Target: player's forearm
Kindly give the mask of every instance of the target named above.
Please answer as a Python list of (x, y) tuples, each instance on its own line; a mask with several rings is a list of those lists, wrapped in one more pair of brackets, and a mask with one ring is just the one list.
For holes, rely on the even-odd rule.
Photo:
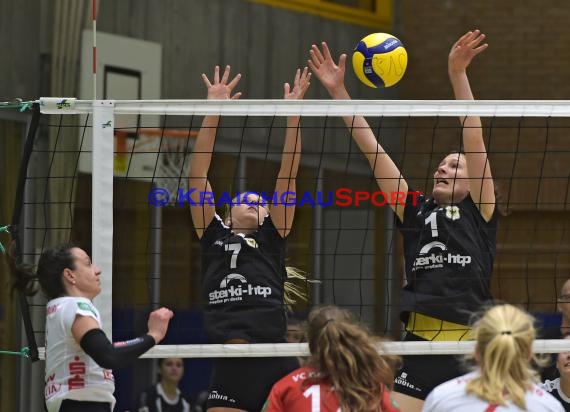
[(283, 150), (280, 170), (277, 178), (295, 178), (297, 174), (299, 166), (301, 154), (301, 131), (298, 117), (288, 117), (286, 135)]
[(331, 97), (335, 100), (350, 100), (351, 98), (344, 84), (341, 84), (341, 85), (329, 88), (328, 91)]
[[(464, 100), (473, 101), (474, 97), (470, 85), (467, 74), (464, 70), (460, 71), (455, 71), (449, 70), (449, 76), (456, 100)], [(482, 124), (479, 116), (468, 116), (470, 117), (461, 116), (460, 119), (461, 124), (466, 128), (463, 132), (467, 132), (467, 137), (470, 137), (469, 129), (474, 128), (480, 128)]]
[(203, 121), (202, 126), (198, 134), (194, 147), (190, 165), (189, 176), (191, 181), (194, 179), (206, 179), (210, 165), (219, 121), (219, 116), (206, 116)]
[(84, 335), (81, 340), (80, 345), (85, 352), (100, 366), (107, 369), (114, 369), (126, 366), (151, 348), (156, 344), (156, 340), (148, 334), (125, 342), (111, 343), (101, 329), (92, 329)]

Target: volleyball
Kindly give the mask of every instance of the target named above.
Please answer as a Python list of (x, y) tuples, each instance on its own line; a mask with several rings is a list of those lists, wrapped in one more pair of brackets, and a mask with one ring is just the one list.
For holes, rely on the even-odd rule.
[(381, 88), (393, 86), (401, 80), (406, 70), (408, 58), (406, 49), (398, 38), (386, 33), (373, 33), (363, 38), (356, 46), (352, 58), (354, 72), (361, 82), (370, 87), (375, 88)]

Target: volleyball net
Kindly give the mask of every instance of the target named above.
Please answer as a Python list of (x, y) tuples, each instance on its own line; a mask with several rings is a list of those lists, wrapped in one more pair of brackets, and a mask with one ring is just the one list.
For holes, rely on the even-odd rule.
[[(148, 311), (164, 305), (176, 312), (164, 343), (151, 350), (146, 357), (299, 356), (309, 353), (305, 344), (209, 345), (203, 331), (200, 296), (200, 249), (189, 212), (188, 171), (195, 139), (204, 115), (221, 115), (210, 173), (214, 199), (233, 199), (236, 193), (257, 192), (274, 201), (273, 192), (283, 146), (287, 115), (301, 115), (302, 153), (297, 183), (295, 223), (288, 239), (287, 263), (306, 272), (310, 281), (297, 285), (308, 292), (307, 302), (298, 301), (289, 308), (291, 318), (303, 319), (312, 307), (328, 303), (348, 308), (377, 334), (398, 340), (403, 330), (399, 317), (404, 271), (402, 246), (390, 206), (390, 194), (381, 194), (367, 162), (342, 121), (343, 116), (365, 115), (374, 133), (414, 189), (431, 194), (433, 173), (441, 159), (451, 152), (463, 150), (461, 116), (480, 115), (493, 175), (499, 193), (498, 206), (504, 215), (500, 219), (491, 289), (494, 299), (520, 305), (541, 319), (546, 327), (557, 327), (557, 293), (570, 274), (570, 102), (490, 101), (201, 101), (86, 101), (50, 97), (37, 102), (38, 126), (28, 142), (22, 172), (17, 222), (22, 260), (36, 262), (43, 249), (71, 239), (85, 249), (102, 269), (102, 292), (94, 302), (101, 312), (105, 331), (116, 340), (130, 338), (145, 331)], [(386, 342), (386, 350), (402, 354), (468, 353), (473, 350), (473, 342)], [(38, 342), (43, 342), (44, 301), (39, 297), (29, 300), (31, 327)], [(570, 346), (563, 341), (537, 341), (535, 348), (541, 352), (558, 352)], [(216, 202), (220, 215), (225, 205)]]

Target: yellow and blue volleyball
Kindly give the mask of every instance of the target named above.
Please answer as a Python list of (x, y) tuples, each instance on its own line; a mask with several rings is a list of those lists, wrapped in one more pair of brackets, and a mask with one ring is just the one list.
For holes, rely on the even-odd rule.
[(375, 88), (381, 88), (393, 86), (401, 80), (406, 70), (408, 58), (406, 49), (398, 38), (386, 33), (373, 33), (363, 38), (356, 46), (352, 58), (354, 72), (361, 82), (370, 87)]

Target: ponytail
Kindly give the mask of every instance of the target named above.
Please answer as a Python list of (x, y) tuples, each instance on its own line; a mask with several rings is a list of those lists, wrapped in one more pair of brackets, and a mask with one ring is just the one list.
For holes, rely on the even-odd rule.
[(366, 412), (380, 409), (383, 391), (393, 388), (394, 372), (399, 361), (399, 357), (379, 354), (377, 348), (378, 339), (374, 337), (363, 327), (353, 321), (350, 312), (336, 307), (324, 307), (310, 313), (307, 333), (311, 355), (310, 364), (318, 371), (317, 375), (306, 380), (305, 385), (310, 385), (328, 380), (332, 383), (333, 389), (338, 396), (341, 409), (357, 412)]
[(53, 248), (45, 250), (40, 257), (37, 267), (37, 271), (35, 271), (32, 265), (17, 263), (13, 258), (9, 258), (9, 264), (13, 275), (12, 292), (16, 290), (26, 296), (32, 296), (36, 294), (38, 290), (38, 284), (48, 299), (54, 299), (63, 296), (65, 296), (66, 292), (62, 278), (63, 269), (75, 269), (74, 256), (70, 250), (78, 246), (71, 244), (63, 244)]
[(493, 307), (487, 311), (481, 319), (475, 324), (474, 331), (477, 342), (477, 350), (480, 375), (472, 380), (467, 384), (466, 391), (490, 403), (504, 405), (509, 401), (526, 411), (525, 395), (535, 380), (536, 373), (531, 366), (531, 361), (534, 357), (532, 350), (532, 345), (535, 338), (534, 319), (524, 311), (512, 305), (505, 304)]
[[(10, 292), (13, 294), (15, 290), (25, 296), (34, 296), (37, 292), (39, 288), (38, 278), (34, 270), (33, 266), (25, 264), (17, 264), (13, 261), (9, 264), (13, 275), (12, 291)], [(9, 260), (12, 260), (12, 257), (8, 257)]]
[(286, 273), (287, 276), (284, 283), (284, 301), (286, 306), (290, 309), (292, 305), (308, 302), (309, 292), (309, 284), (319, 282), (314, 280), (308, 279), (306, 273), (300, 269), (292, 266), (286, 266)]

